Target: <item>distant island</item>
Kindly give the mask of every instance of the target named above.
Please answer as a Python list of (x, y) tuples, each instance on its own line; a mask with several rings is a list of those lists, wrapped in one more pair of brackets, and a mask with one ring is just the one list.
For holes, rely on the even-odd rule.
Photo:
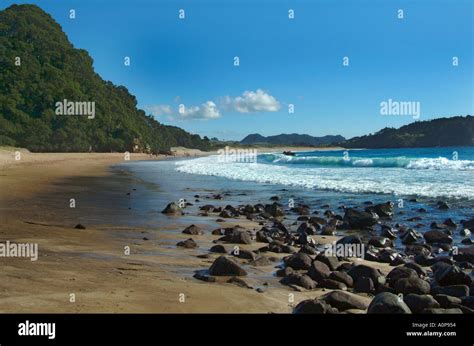
[(470, 115), (446, 118), (442, 118), (426, 121), (417, 121), (408, 125), (403, 126), (398, 129), (390, 128), (385, 128), (373, 134), (353, 138), (339, 143), (339, 145), (348, 148), (369, 148), (373, 149), (380, 148), (399, 148), (420, 147), (465, 146), (474, 146), (474, 117)]
[[(177, 146), (206, 150), (210, 150), (210, 140), (188, 132), (178, 127), (163, 125), (137, 107), (137, 99), (123, 86), (117, 86), (109, 81), (105, 81), (94, 71), (93, 60), (84, 49), (75, 49), (60, 26), (51, 16), (35, 5), (13, 5), (0, 12), (0, 145), (22, 147), (37, 152), (85, 152), (89, 151), (102, 152), (157, 152)], [(69, 113), (57, 114), (57, 103), (67, 104), (66, 100), (75, 101), (75, 110), (80, 106), (82, 111), (93, 103), (95, 115), (83, 116), (81, 111), (73, 115)]]
[(261, 145), (292, 146), (325, 146), (338, 143), (345, 141), (345, 137), (338, 135), (328, 135), (321, 137), (314, 137), (309, 135), (303, 134), (283, 134), (271, 136), (266, 137), (259, 134), (250, 134), (240, 141), (241, 144), (251, 145), (255, 145), (257, 144)]

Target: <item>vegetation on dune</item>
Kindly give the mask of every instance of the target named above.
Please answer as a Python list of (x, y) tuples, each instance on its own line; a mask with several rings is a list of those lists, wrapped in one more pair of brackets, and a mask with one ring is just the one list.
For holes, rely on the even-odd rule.
[[(155, 152), (177, 146), (206, 150), (210, 149), (210, 140), (191, 134), (177, 127), (163, 125), (137, 107), (137, 99), (123, 86), (117, 86), (108, 81), (104, 81), (94, 70), (92, 57), (84, 50), (74, 48), (57, 22), (50, 16), (38, 7), (33, 5), (13, 5), (0, 12), (0, 145), (24, 147), (34, 151), (81, 152), (90, 150), (103, 152), (114, 151), (150, 151)], [(77, 102), (95, 102), (95, 119), (89, 119), (85, 116), (73, 115), (59, 115), (55, 113), (56, 103), (65, 99)]]

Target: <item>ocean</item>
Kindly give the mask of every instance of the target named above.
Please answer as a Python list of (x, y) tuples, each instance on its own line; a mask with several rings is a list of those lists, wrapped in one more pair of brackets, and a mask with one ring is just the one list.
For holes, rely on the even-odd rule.
[(403, 197), (423, 197), (427, 198), (474, 201), (474, 147), (462, 147), (458, 148), (419, 148), (397, 149), (352, 150), (297, 152), (295, 156), (288, 156), (281, 153), (259, 153), (255, 163), (243, 159), (232, 162), (224, 162), (217, 155), (176, 162), (176, 170), (180, 172), (221, 177), (236, 180), (300, 187), (310, 190), (322, 190), (352, 193), (386, 194)]

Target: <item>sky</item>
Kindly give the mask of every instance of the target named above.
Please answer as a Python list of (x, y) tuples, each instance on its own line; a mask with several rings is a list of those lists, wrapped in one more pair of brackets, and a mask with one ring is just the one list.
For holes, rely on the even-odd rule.
[[(385, 127), (397, 127), (416, 121), (448, 116), (474, 114), (474, 2), (470, 0), (314, 0), (310, 1), (254, 0), (79, 0), (3, 1), (0, 10), (14, 3), (34, 3), (50, 14), (61, 26), (74, 46), (87, 50), (93, 59), (96, 72), (104, 79), (126, 87), (137, 98), (139, 107), (163, 123), (181, 127), (193, 133), (228, 140), (240, 140), (250, 133), (273, 135), (284, 133), (298, 133), (318, 136), (339, 134), (348, 138), (375, 132)], [(381, 113), (381, 104), (390, 100), (419, 106), (419, 118), (412, 111)], [(70, 18), (70, 10), (75, 10), (75, 18)], [(130, 57), (130, 65), (126, 64), (125, 57)]]

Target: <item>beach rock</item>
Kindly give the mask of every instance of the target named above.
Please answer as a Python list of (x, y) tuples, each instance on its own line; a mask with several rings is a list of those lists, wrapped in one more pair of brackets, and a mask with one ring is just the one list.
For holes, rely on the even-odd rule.
[(282, 242), (276, 241), (272, 241), (272, 242), (268, 244), (268, 246), (263, 247), (258, 250), (261, 252), (265, 252), (284, 253), (293, 253), (294, 251), (290, 246), (280, 243)]
[(414, 256), (422, 254), (423, 255), (427, 256), (431, 254), (431, 246), (427, 244), (414, 244), (410, 245), (406, 245), (405, 250), (404, 252), (409, 256)]
[(393, 245), (392, 241), (389, 239), (384, 237), (374, 236), (369, 239), (368, 244), (374, 246), (378, 248), (392, 247)]
[(422, 278), (427, 276), (427, 272), (419, 265), (413, 262), (409, 262), (404, 265), (404, 267), (412, 269), (418, 274), (418, 276)]
[(440, 262), (438, 266), (434, 265), (432, 269), (433, 269), (434, 277), (437, 282), (440, 286), (465, 285), (472, 285), (472, 278), (468, 274), (464, 273), (462, 269), (456, 265), (448, 265)]
[(219, 235), (219, 236), (223, 235), (223, 231), (222, 228), (216, 228), (218, 229), (214, 229), (211, 233), (213, 235)]
[(209, 274), (216, 276), (244, 276), (248, 273), (236, 263), (232, 260), (224, 256), (219, 256), (214, 262), (209, 269)]
[(215, 208), (213, 205), (208, 204), (203, 206), (202, 205), (199, 209), (202, 211), (209, 212), (214, 212)]
[(256, 258), (249, 262), (249, 265), (256, 266), (267, 266), (272, 264), (272, 263), (267, 257), (263, 256), (259, 255), (261, 256), (257, 256)]
[(316, 260), (320, 261), (324, 263), (329, 267), (331, 271), (336, 271), (340, 264), (340, 262), (336, 256), (327, 256), (326, 254), (322, 253), (318, 255), (317, 254)]
[(176, 204), (176, 203), (172, 202), (168, 204), (162, 211), (163, 214), (174, 215), (182, 215), (183, 213), (182, 209)]
[(450, 286), (441, 286), (433, 287), (431, 290), (432, 295), (446, 295), (460, 298), (466, 296), (468, 296), (470, 291), (469, 286), (465, 285), (454, 285)]
[(307, 270), (310, 268), (312, 260), (310, 256), (306, 254), (302, 253), (296, 253), (284, 259), (285, 266), (290, 267), (293, 269), (298, 270)]
[(362, 229), (373, 226), (373, 225), (377, 224), (379, 218), (378, 215), (373, 212), (361, 211), (351, 208), (345, 208), (344, 221), (353, 229)]
[(78, 224), (73, 228), (78, 229), (86, 229), (86, 227), (85, 226), (81, 224)]
[(310, 255), (317, 255), (318, 253), (318, 251), (313, 247), (309, 244), (306, 244), (302, 246), (299, 251), (300, 253), (304, 253)]
[(356, 283), (358, 279), (362, 277), (366, 277), (372, 279), (373, 283), (376, 288), (380, 285), (383, 285), (386, 281), (384, 276), (382, 275), (380, 271), (374, 268), (364, 265), (357, 265), (353, 267), (348, 271), (348, 276), (349, 274)]
[(384, 237), (388, 238), (392, 240), (396, 239), (397, 237), (395, 230), (389, 227), (383, 227), (381, 231), (381, 236)]
[(257, 254), (254, 252), (249, 250), (243, 249), (235, 249), (234, 247), (234, 251), (233, 249), (230, 254), (239, 258), (251, 260), (253, 260), (257, 258)]
[(308, 222), (312, 224), (314, 226), (319, 229), (320, 228), (328, 222), (323, 218), (315, 216), (311, 216)]
[(310, 215), (310, 211), (308, 207), (302, 206), (298, 206), (293, 208), (290, 210), (302, 216), (306, 216)]
[(299, 303), (293, 310), (293, 314), (319, 314), (338, 313), (338, 310), (322, 300), (314, 299), (307, 299), (309, 300), (304, 300)]
[(256, 212), (255, 208), (253, 208), (255, 207), (249, 204), (248, 204), (242, 208), (243, 213), (250, 214), (252, 214)]
[(282, 208), (279, 204), (275, 202), (276, 203), (265, 205), (265, 212), (269, 214), (274, 217), (280, 217), (284, 216), (284, 212)]
[(279, 277), (283, 277), (288, 276), (293, 273), (294, 273), (294, 270), (290, 267), (285, 267), (287, 268), (280, 269), (276, 271), (276, 276)]
[(440, 308), (440, 304), (430, 295), (426, 295), (408, 294), (403, 297), (404, 301), (413, 313), (421, 313), (425, 309), (436, 308)]
[(446, 202), (442, 201), (438, 201), (437, 204), (438, 209), (442, 210), (446, 210), (451, 208), (449, 206)]
[(421, 236), (420, 234), (412, 229), (408, 229), (407, 231), (402, 234), (401, 239), (403, 244), (407, 245), (415, 243)]
[(348, 235), (350, 236), (345, 236), (340, 239), (336, 242), (336, 245), (347, 245), (352, 244), (361, 245), (363, 244), (361, 239), (359, 236), (353, 235)]
[(280, 280), (281, 283), (285, 285), (296, 285), (304, 288), (310, 290), (316, 288), (316, 282), (313, 281), (309, 276), (300, 274), (298, 273), (293, 273), (289, 275)]
[(318, 282), (329, 277), (331, 271), (329, 267), (324, 263), (320, 261), (316, 260), (312, 262), (310, 267), (308, 271), (308, 275), (314, 280)]
[(202, 235), (203, 233), (203, 232), (199, 227), (192, 224), (183, 230), (182, 233), (186, 234), (195, 235)]
[(226, 241), (230, 243), (239, 244), (251, 244), (252, 242), (250, 234), (245, 230), (235, 227), (229, 231), (225, 236), (219, 239), (219, 240), (224, 241)]
[(443, 243), (450, 244), (453, 242), (453, 238), (448, 234), (444, 233), (443, 231), (437, 230), (432, 230), (425, 232), (424, 235), (423, 235), (427, 243)]
[(434, 299), (438, 302), (441, 308), (452, 308), (457, 306), (461, 304), (462, 300), (458, 297), (451, 296), (444, 294), (436, 294), (435, 296), (434, 294)]
[(177, 246), (191, 249), (193, 248), (197, 248), (198, 246), (192, 238), (190, 238), (184, 241), (181, 241), (177, 243)]
[(406, 266), (401, 266), (403, 267), (398, 267), (391, 270), (387, 276), (387, 280), (389, 284), (393, 287), (394, 283), (403, 278), (418, 277), (417, 271), (412, 268), (410, 268)]
[(471, 309), (474, 309), (474, 296), (470, 295), (472, 296), (466, 296), (461, 298), (461, 304)]
[(370, 304), (367, 310), (367, 314), (409, 314), (412, 313), (410, 309), (400, 296), (387, 292), (383, 292), (376, 295)]
[(302, 222), (304, 223), (301, 223), (297, 230), (297, 233), (307, 235), (316, 235), (317, 232), (316, 231), (315, 227), (311, 224), (307, 222)]
[(415, 276), (411, 276), (406, 278), (402, 278), (395, 281), (391, 286), (395, 291), (397, 293), (401, 293), (405, 295), (412, 293), (421, 295), (425, 294), (429, 294), (431, 289), (430, 285), (426, 280), (420, 279), (417, 275)]
[(372, 279), (365, 277), (361, 277), (356, 280), (356, 281), (354, 285), (354, 292), (361, 293), (370, 293), (374, 291), (375, 289)]
[(334, 280), (327, 278), (329, 279), (323, 279), (323, 280), (319, 282), (318, 287), (327, 288), (325, 289), (330, 289), (347, 290), (347, 286), (343, 283), (339, 281)]
[(364, 297), (348, 292), (340, 290), (336, 290), (326, 294), (319, 298), (332, 306), (336, 308), (340, 311), (351, 309), (359, 309), (363, 310), (367, 309), (368, 305), (368, 299)]
[(443, 225), (445, 225), (451, 228), (456, 228), (457, 226), (457, 224), (450, 218), (446, 219), (443, 223)]
[(388, 202), (372, 206), (365, 208), (366, 212), (372, 212), (376, 213), (379, 217), (388, 218), (393, 216), (393, 211), (394, 203), (390, 201), (388, 201)]
[(474, 246), (469, 246), (465, 247), (461, 247), (457, 249), (457, 253), (453, 255), (453, 259), (460, 262), (469, 262), (474, 264)]
[(344, 284), (348, 287), (353, 287), (353, 281), (352, 277), (347, 274), (347, 273), (339, 271), (334, 271), (330, 273), (329, 278), (329, 279), (333, 280), (338, 281)]

